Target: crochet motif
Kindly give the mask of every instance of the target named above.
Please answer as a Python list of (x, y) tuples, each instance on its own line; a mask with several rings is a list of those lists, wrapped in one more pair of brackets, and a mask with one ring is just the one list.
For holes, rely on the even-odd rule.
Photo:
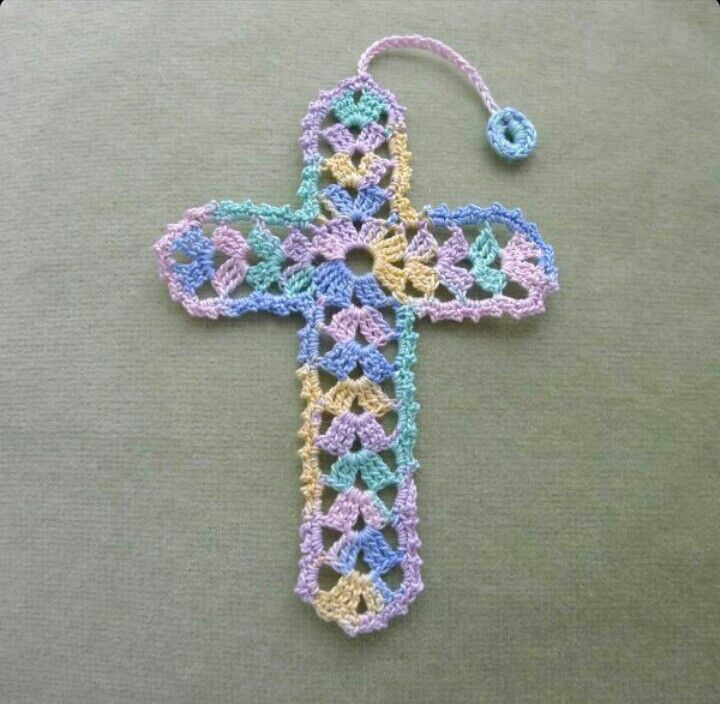
[[(297, 208), (220, 201), (189, 210), (155, 245), (159, 271), (172, 297), (192, 315), (206, 318), (237, 317), (253, 311), (300, 315), (298, 370), (304, 407), (300, 432), (302, 512), (299, 573), (295, 593), (351, 636), (381, 629), (394, 617), (404, 613), (422, 589), (415, 479), (416, 404), (413, 366), (416, 360), (416, 319), (474, 321), (486, 316), (519, 318), (542, 312), (546, 295), (558, 287), (552, 248), (543, 242), (534, 224), (497, 203), (485, 208), (470, 204), (454, 209), (444, 205), (416, 210), (408, 199), (411, 174), (404, 109), (363, 70), (312, 102), (302, 124), (301, 146), (304, 160)], [(360, 248), (372, 255), (372, 271), (358, 275), (347, 263), (348, 254)]]

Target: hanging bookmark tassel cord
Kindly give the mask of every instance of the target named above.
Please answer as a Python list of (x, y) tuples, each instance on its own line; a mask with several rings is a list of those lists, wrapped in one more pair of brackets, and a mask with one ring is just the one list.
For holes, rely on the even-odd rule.
[(427, 51), (447, 60), (463, 73), (479, 94), (490, 115), (486, 128), (486, 135), (491, 146), (498, 155), (509, 161), (522, 160), (531, 154), (537, 143), (537, 133), (532, 123), (522, 112), (510, 107), (500, 108), (493, 98), (488, 87), (479, 72), (461, 55), (441, 41), (418, 35), (398, 35), (387, 37), (377, 41), (365, 50), (358, 62), (358, 74), (369, 75), (369, 64), (381, 53), (396, 49), (413, 49)]

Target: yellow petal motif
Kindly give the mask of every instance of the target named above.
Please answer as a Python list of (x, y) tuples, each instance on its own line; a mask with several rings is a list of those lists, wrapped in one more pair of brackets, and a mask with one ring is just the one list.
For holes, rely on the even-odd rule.
[(402, 260), (407, 246), (407, 240), (403, 229), (390, 237), (385, 238), (372, 244), (371, 248), (376, 259), (380, 259), (386, 262), (395, 263)]
[(337, 416), (350, 410), (355, 400), (366, 411), (377, 417), (381, 417), (394, 408), (394, 401), (387, 396), (378, 385), (365, 377), (361, 377), (357, 379), (345, 379), (334, 385), (322, 398), (321, 403), (323, 410)]
[(337, 153), (325, 160), (322, 166), (323, 170), (329, 171), (334, 179), (343, 187), (356, 189), (360, 187), (361, 181), (371, 173), (375, 174), (377, 180), (379, 181), (392, 163), (388, 160), (384, 159), (372, 152), (363, 155), (357, 168), (353, 163), (350, 155), (343, 153)]
[(314, 605), (319, 615), (324, 619), (330, 621), (346, 621), (353, 625), (357, 624), (360, 618), (357, 611), (361, 596), (365, 602), (368, 614), (374, 614), (381, 610), (384, 604), (382, 597), (377, 591), (369, 578), (354, 569), (346, 575), (341, 576), (336, 585), (330, 591), (320, 591), (315, 598)]
[(407, 240), (403, 230), (401, 229), (395, 234), (380, 241), (375, 242), (370, 246), (374, 257), (373, 273), (381, 284), (385, 287), (402, 302), (404, 301), (405, 273), (403, 269), (392, 264), (396, 262), (401, 262), (407, 247)]
[(413, 259), (406, 263), (405, 270), (407, 278), (413, 287), (427, 296), (431, 295), (437, 288), (440, 282), (437, 274), (434, 269), (423, 263), (418, 259)]

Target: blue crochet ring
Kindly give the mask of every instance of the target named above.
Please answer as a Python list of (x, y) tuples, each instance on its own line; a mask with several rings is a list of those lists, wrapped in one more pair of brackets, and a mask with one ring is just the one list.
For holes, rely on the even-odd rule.
[(489, 143), (497, 154), (508, 161), (515, 161), (523, 159), (530, 155), (536, 146), (537, 138), (537, 133), (532, 123), (526, 118), (524, 114), (512, 108), (507, 107), (493, 113), (487, 123), (486, 132)]

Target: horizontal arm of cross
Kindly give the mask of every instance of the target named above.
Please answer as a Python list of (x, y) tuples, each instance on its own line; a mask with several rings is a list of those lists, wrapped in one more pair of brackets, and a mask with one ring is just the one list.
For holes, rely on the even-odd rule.
[[(497, 317), (509, 315), (515, 319), (543, 312), (545, 296), (558, 288), (557, 274), (552, 247), (543, 241), (535, 224), (524, 220), (519, 209), (508, 210), (497, 202), (487, 208), (470, 204), (451, 210), (446, 204), (436, 207), (426, 206), (424, 213), (430, 229), (443, 230), (448, 237), (440, 246), (432, 235), (426, 235), (428, 242), (415, 245), (416, 259), (427, 261), (431, 257), (438, 260), (433, 273), (452, 295), (448, 300), (441, 300), (429, 292), (423, 297), (412, 300), (412, 304), (419, 317), (426, 317), (432, 321), (451, 320), (457, 321), (468, 320), (475, 322), (486, 316)], [(509, 237), (504, 246), (499, 246), (492, 227), (503, 229)], [(514, 284), (525, 294), (520, 298), (507, 294), (509, 284)], [(479, 299), (468, 295), (473, 286), (480, 289), (484, 296)], [(467, 228), (475, 233), (469, 243), (465, 232)], [(410, 264), (409, 278), (413, 278), (413, 264)]]
[[(349, 248), (368, 245), (375, 255), (374, 277), (355, 287), (363, 305), (377, 306), (388, 297), (379, 284), (400, 303), (410, 305), (418, 316), (434, 321), (447, 320), (461, 321), (506, 315), (517, 318), (542, 312), (546, 295), (557, 288), (557, 275), (552, 248), (542, 240), (535, 225), (524, 220), (519, 210), (508, 210), (496, 203), (488, 207), (468, 205), (452, 210), (446, 206), (426, 207), (423, 219), (411, 238), (402, 224), (369, 218), (358, 234), (344, 212), (325, 224), (311, 226), (308, 234), (296, 211), (226, 202), (189, 210), (181, 221), (168, 227), (166, 235), (155, 245), (160, 275), (167, 283), (172, 299), (182, 304), (192, 315), (202, 317), (238, 317), (250, 312), (268, 312), (283, 316), (309, 312), (318, 296), (343, 307), (349, 305), (353, 287), (344, 280), (352, 276), (342, 262)], [(245, 235), (226, 222), (231, 217), (250, 223)], [(509, 239), (501, 248), (492, 227), (503, 228)], [(283, 225), (283, 239), (272, 233), (268, 223)], [(507, 294), (512, 283), (525, 295), (518, 297)], [(323, 257), (330, 260), (319, 270), (316, 265)], [(199, 291), (205, 286), (211, 294), (205, 298)]]
[[(215, 319), (219, 317), (240, 317), (246, 313), (267, 312), (282, 316), (305, 312), (312, 303), (310, 293), (309, 249), (302, 245), (308, 242), (300, 233), (298, 227), (305, 227), (308, 217), (316, 216), (315, 207), (305, 203), (295, 211), (289, 206), (256, 205), (250, 201), (239, 203), (224, 201), (188, 210), (182, 220), (168, 226), (166, 233), (155, 245), (158, 273), (167, 284), (172, 300), (180, 303), (193, 316)], [(288, 229), (289, 235), (282, 241), (269, 230), (268, 225), (279, 225)], [(250, 234), (247, 238), (227, 222), (249, 223)], [(235, 295), (242, 284), (247, 284), (244, 296)], [(199, 290), (206, 285), (211, 295), (202, 296)], [(259, 261), (250, 263), (251, 256)]]

